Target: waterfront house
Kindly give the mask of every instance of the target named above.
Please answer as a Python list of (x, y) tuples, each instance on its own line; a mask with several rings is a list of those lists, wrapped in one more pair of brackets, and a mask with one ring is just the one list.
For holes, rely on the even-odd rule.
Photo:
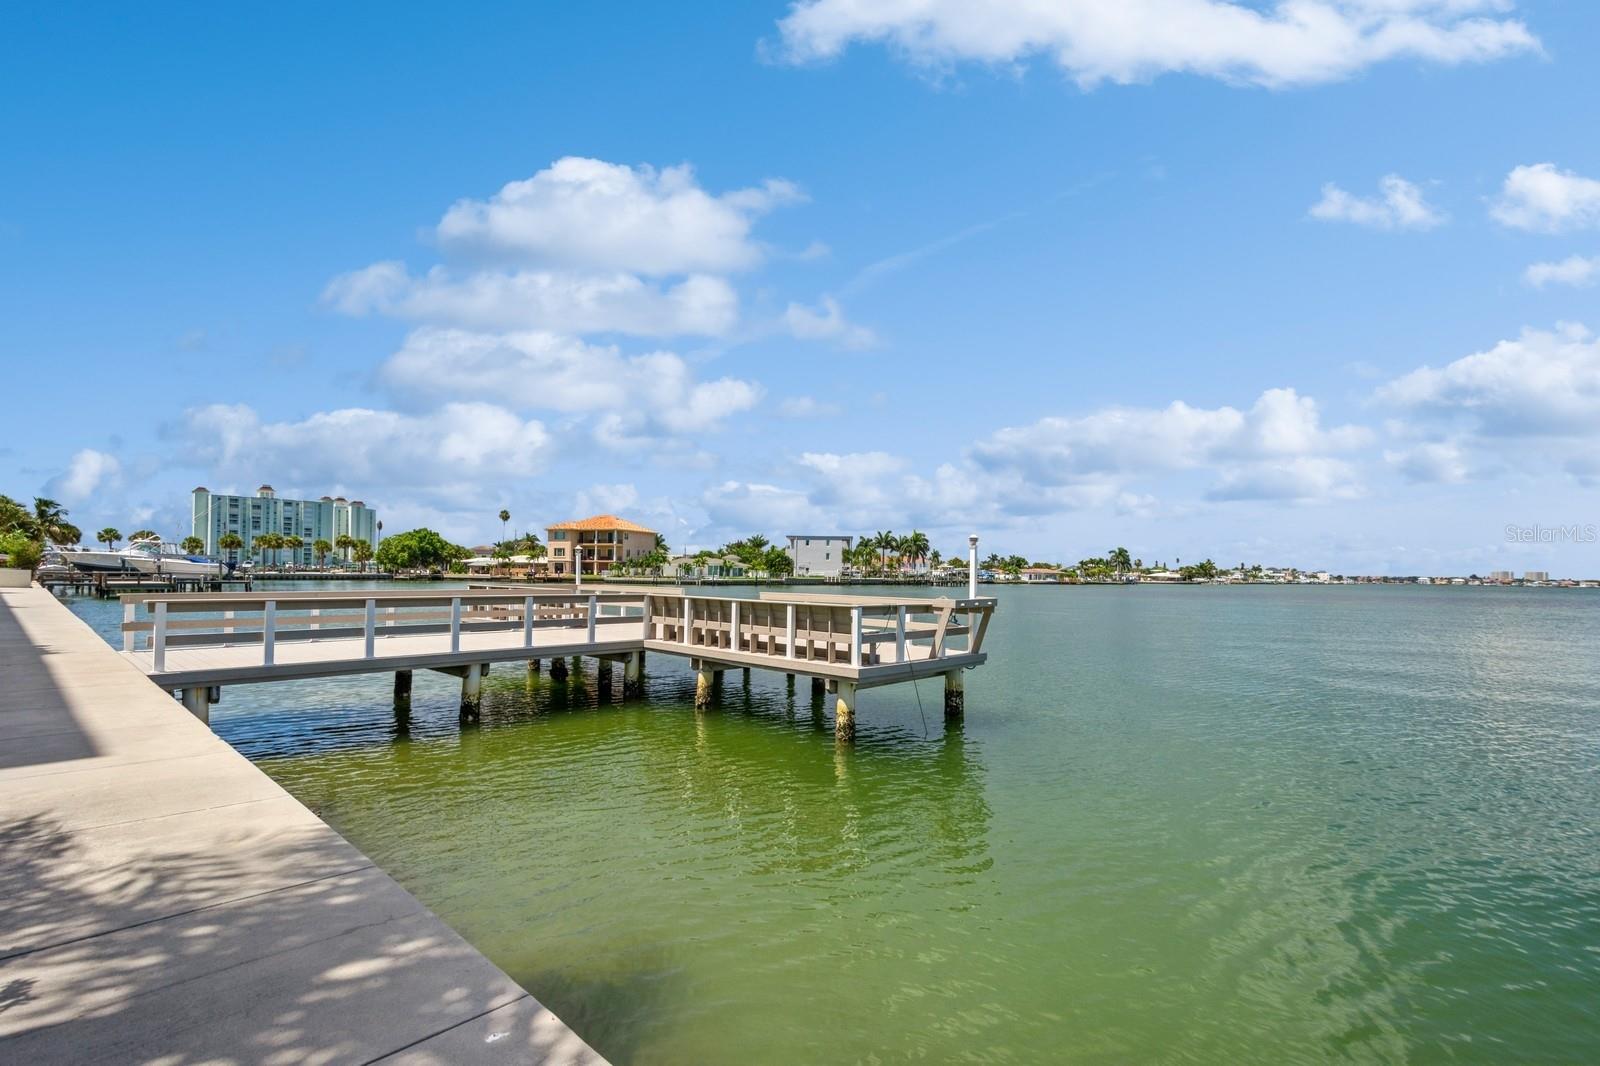
[(788, 545), (786, 550), (794, 566), (793, 573), (797, 576), (814, 576), (837, 577), (843, 572), (845, 556), (853, 544), (854, 538), (848, 535), (787, 535)]
[(1062, 573), (1058, 568), (1050, 567), (1025, 567), (1020, 570), (1020, 578), (1023, 583), (1031, 584), (1044, 583), (1060, 583), (1062, 579)]
[(656, 532), (614, 515), (597, 515), (585, 519), (560, 523), (547, 527), (547, 557), (551, 576), (570, 576), (576, 573), (575, 561), (581, 554), (584, 576), (601, 576), (614, 565), (642, 557), (655, 549)]

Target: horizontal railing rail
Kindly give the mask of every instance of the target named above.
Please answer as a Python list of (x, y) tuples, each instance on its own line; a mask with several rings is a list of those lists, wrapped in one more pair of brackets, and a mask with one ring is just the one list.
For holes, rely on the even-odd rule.
[(632, 637), (677, 653), (713, 658), (719, 654), (861, 668), (961, 660), (980, 655), (995, 598), (911, 598), (770, 593), (753, 598), (706, 595), (680, 588), (551, 588), (497, 586), (476, 588), (279, 591), (204, 594), (158, 593), (124, 598), (123, 650), (151, 652), (154, 672), (164, 673), (168, 648), (260, 646), (262, 666), (275, 666), (277, 644), (362, 638), (361, 653), (349, 659), (377, 659), (379, 641), (397, 637), (448, 635), (448, 653), (462, 654), (462, 636), (521, 631), (520, 647), (536, 650), (535, 633), (547, 630), (571, 630), (575, 644), (596, 644), (603, 626), (609, 642)]
[(202, 595), (182, 594), (129, 597), (124, 600), (123, 651), (150, 651), (155, 673), (164, 673), (169, 648), (260, 645), (262, 666), (275, 666), (278, 643), (363, 638), (361, 659), (377, 659), (377, 641), (395, 637), (447, 634), (450, 654), (462, 652), (462, 635), (522, 630), (522, 647), (533, 650), (535, 632), (548, 629), (570, 630), (581, 635), (578, 642), (595, 644), (599, 627), (642, 622), (641, 597), (583, 592), (507, 592), (446, 589), (419, 593), (372, 590), (365, 595), (348, 591)]

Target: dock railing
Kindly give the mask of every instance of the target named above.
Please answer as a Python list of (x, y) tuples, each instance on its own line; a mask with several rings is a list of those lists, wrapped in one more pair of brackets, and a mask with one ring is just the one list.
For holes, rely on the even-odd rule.
[(551, 592), (538, 589), (515, 593), (490, 590), (389, 591), (385, 590), (194, 594), (160, 594), (124, 596), (123, 651), (150, 651), (155, 673), (165, 672), (168, 649), (205, 646), (261, 645), (263, 666), (274, 666), (277, 645), (284, 642), (363, 638), (363, 654), (351, 658), (374, 659), (380, 638), (448, 634), (448, 651), (460, 652), (462, 634), (521, 630), (523, 646), (533, 649), (535, 630), (562, 629), (581, 634), (584, 643), (594, 643), (601, 627), (632, 626), (627, 635), (634, 635), (642, 617), (641, 596), (609, 590)]
[(880, 666), (908, 668), (915, 676), (981, 661), (983, 639), (997, 601), (992, 598), (914, 598), (766, 592), (755, 598), (708, 595), (678, 588), (562, 588), (499, 586), (411, 591), (387, 589), (131, 595), (124, 597), (123, 651), (150, 653), (153, 674), (167, 673), (169, 650), (260, 645), (259, 666), (275, 667), (278, 645), (291, 642), (345, 641), (339, 661), (377, 660), (380, 641), (398, 637), (447, 636), (428, 651), (468, 657), (483, 645), (462, 649), (464, 634), (520, 633), (520, 640), (494, 646), (500, 654), (522, 647), (537, 655), (536, 631), (559, 629), (573, 638), (563, 644), (580, 646), (635, 641), (642, 647), (694, 658), (759, 663), (775, 669), (836, 675), (878, 674)]

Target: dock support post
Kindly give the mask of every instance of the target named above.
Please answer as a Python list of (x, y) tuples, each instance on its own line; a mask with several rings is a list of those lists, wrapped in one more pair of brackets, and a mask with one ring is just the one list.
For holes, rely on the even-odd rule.
[(711, 664), (703, 661), (699, 661), (695, 663), (696, 677), (695, 707), (697, 711), (709, 708), (712, 701), (714, 674)]
[(944, 700), (944, 714), (947, 719), (963, 717), (964, 711), (964, 682), (963, 671), (958, 669), (946, 672), (944, 676), (945, 681)]
[(530, 678), (536, 677), (541, 671), (541, 662), (537, 659), (531, 659), (527, 661), (527, 672)]
[(824, 695), (826, 682), (824, 678), (819, 676), (813, 676), (811, 679), (811, 694), (813, 698), (819, 698)]
[(209, 724), (210, 691), (207, 686), (185, 688), (182, 693), (182, 701), (185, 708), (203, 723)]
[(638, 698), (642, 693), (642, 683), (644, 652), (640, 650), (629, 653), (624, 665), (623, 700)]
[(393, 700), (394, 710), (397, 716), (409, 715), (411, 708), (411, 699), (413, 679), (413, 672), (409, 670), (400, 670), (395, 672), (393, 688)]
[(481, 695), (482, 663), (470, 663), (463, 670), (462, 681), (460, 715), (463, 719), (479, 719), (481, 711)]
[(855, 736), (855, 709), (857, 688), (854, 682), (840, 680), (837, 685), (835, 715), (835, 734), (838, 741), (853, 741)]
[(567, 681), (569, 675), (567, 665), (565, 659), (560, 657), (556, 657), (552, 659), (550, 671), (551, 679), (559, 683)]

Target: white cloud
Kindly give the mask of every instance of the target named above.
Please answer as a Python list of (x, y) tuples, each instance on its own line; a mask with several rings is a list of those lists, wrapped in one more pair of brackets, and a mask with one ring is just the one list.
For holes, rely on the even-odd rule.
[(1467, 479), (1469, 469), (1463, 450), (1457, 443), (1449, 441), (1422, 442), (1406, 448), (1384, 451), (1384, 459), (1410, 481), (1422, 483), (1461, 483)]
[(864, 349), (876, 344), (876, 337), (870, 329), (854, 325), (847, 321), (837, 301), (825, 295), (816, 309), (793, 301), (788, 306), (783, 317), (784, 327), (799, 340), (828, 340), (849, 349)]
[(1540, 262), (1529, 265), (1524, 272), (1524, 281), (1533, 287), (1541, 288), (1548, 284), (1559, 284), (1585, 288), (1600, 279), (1600, 256), (1588, 257), (1573, 255), (1563, 260), (1552, 262)]
[(1369, 198), (1355, 196), (1333, 183), (1324, 185), (1321, 198), (1310, 210), (1310, 216), (1325, 221), (1342, 221), (1384, 230), (1427, 230), (1444, 222), (1444, 216), (1426, 201), (1419, 187), (1397, 175), (1390, 174), (1380, 180), (1380, 196)]
[(45, 489), (45, 495), (69, 504), (89, 501), (99, 492), (121, 484), (122, 465), (115, 456), (92, 449), (85, 448), (75, 453), (69, 463), (67, 469), (49, 481)]
[(538, 329), (577, 334), (612, 332), (646, 336), (721, 335), (730, 330), (738, 318), (738, 296), (725, 279), (697, 274), (671, 286), (658, 285), (628, 274), (586, 275), (547, 271), (481, 272), (458, 278), (438, 266), (419, 278), (411, 276), (400, 262), (386, 261), (336, 277), (325, 289), (323, 300), (348, 315), (379, 313), (402, 318), (483, 329)]
[(1244, 464), (1223, 470), (1217, 482), (1206, 491), (1206, 498), (1218, 501), (1272, 500), (1323, 500), (1356, 498), (1364, 493), (1354, 467), (1346, 461), (1324, 456), (1301, 456), (1288, 459)]
[(1554, 163), (1545, 163), (1514, 167), (1505, 180), (1500, 198), (1491, 208), (1491, 215), (1502, 224), (1518, 229), (1553, 233), (1600, 226), (1600, 181), (1556, 168)]
[(842, 412), (842, 408), (836, 404), (822, 402), (811, 396), (802, 395), (785, 398), (778, 406), (779, 413), (784, 417), (798, 419), (816, 419), (836, 417)]
[(510, 182), (488, 201), (462, 199), (448, 210), (436, 228), (439, 241), (446, 252), (590, 273), (628, 272), (651, 276), (738, 271), (755, 266), (763, 257), (761, 248), (749, 238), (753, 219), (776, 207), (805, 199), (796, 186), (780, 179), (715, 196), (700, 187), (690, 166), (632, 167), (589, 158), (564, 157), (526, 180)]
[(283, 488), (293, 485), (308, 492), (321, 486), (348, 485), (369, 486), (376, 490), (398, 487), (448, 492), (467, 481), (530, 476), (545, 469), (554, 445), (542, 422), (525, 420), (505, 408), (485, 403), (447, 403), (434, 412), (416, 415), (362, 408), (349, 408), (317, 413), (298, 421), (267, 422), (248, 405), (211, 405), (186, 411), (183, 427), (186, 457), (223, 477), (246, 483), (262, 477)]
[(1081, 86), (1142, 81), (1173, 71), (1215, 77), (1227, 82), (1280, 87), (1344, 79), (1378, 62), (1405, 57), (1446, 64), (1487, 61), (1538, 49), (1538, 42), (1522, 22), (1502, 16), (1510, 0), (1280, 0), (1248, 4), (1226, 0), (1063, 0), (993, 0), (983, 5), (964, 0), (798, 0), (779, 24), (784, 57), (797, 63), (835, 58), (855, 41), (885, 43), (916, 64), (936, 67), (964, 60), (1006, 66), (1045, 56)]
[(1490, 436), (1592, 436), (1600, 433), (1600, 342), (1581, 325), (1565, 325), (1553, 331), (1525, 330), (1518, 339), (1502, 341), (1487, 351), (1469, 355), (1439, 368), (1425, 366), (1381, 386), (1376, 394), (1379, 401), (1422, 414), (1442, 415), (1467, 420)]
[(978, 465), (993, 470), (1014, 470), (1041, 484), (1065, 484), (1085, 474), (1118, 474), (1187, 469), (1209, 464), (1291, 459), (1356, 448), (1368, 440), (1368, 431), (1354, 425), (1324, 430), (1314, 399), (1299, 396), (1293, 389), (1274, 389), (1265, 391), (1247, 413), (1228, 406), (1212, 409), (1194, 408), (1180, 401), (1163, 408), (1110, 407), (1084, 416), (1044, 418), (1027, 426), (1004, 428), (972, 448)]
[(698, 381), (687, 361), (670, 351), (624, 356), (616, 347), (588, 344), (572, 338), (537, 331), (491, 334), (451, 329), (423, 328), (413, 332), (380, 371), (380, 381), (399, 392), (418, 397), (488, 400), (522, 410), (544, 409), (602, 415), (595, 432), (608, 444), (625, 448), (666, 435), (691, 435), (716, 430), (727, 417), (754, 407), (763, 393), (759, 384), (731, 377)]
[(596, 484), (576, 494), (574, 511), (577, 515), (585, 517), (594, 514), (619, 514), (635, 507), (639, 502), (639, 494), (634, 484)]

